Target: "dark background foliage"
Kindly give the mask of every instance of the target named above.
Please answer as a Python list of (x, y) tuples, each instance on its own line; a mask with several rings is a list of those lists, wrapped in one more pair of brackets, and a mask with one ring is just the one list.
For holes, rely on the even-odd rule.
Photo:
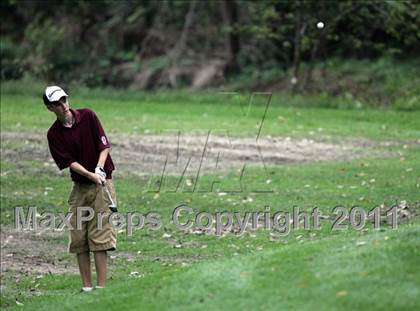
[[(256, 72), (283, 72), (287, 79), (288, 88), (301, 91), (309, 89), (314, 77), (315, 64), (333, 59), (364, 59), (373, 60), (385, 57), (400, 61), (413, 58), (420, 53), (420, 18), (419, 1), (273, 1), (241, 1), (237, 0), (205, 1), (85, 1), (43, 1), (39, 0), (27, 1), (6, 0), (1, 2), (1, 80), (19, 79), (26, 75), (48, 81), (76, 82), (89, 86), (132, 87), (142, 89), (188, 86), (200, 88), (219, 85), (235, 77), (246, 76)], [(317, 28), (319, 22), (324, 23), (325, 27)], [(258, 77), (252, 82), (258, 84)]]

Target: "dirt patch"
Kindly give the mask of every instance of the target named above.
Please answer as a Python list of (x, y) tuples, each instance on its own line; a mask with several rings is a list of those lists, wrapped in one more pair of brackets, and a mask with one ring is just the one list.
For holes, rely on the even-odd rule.
[[(384, 155), (383, 151), (378, 151), (379, 144), (364, 140), (351, 140), (336, 142), (303, 138), (277, 137), (268, 136), (258, 139), (221, 136), (193, 135), (110, 135), (110, 140), (112, 144), (112, 155), (117, 167), (117, 174), (132, 174), (142, 176), (159, 175), (163, 173), (170, 175), (195, 175), (198, 170), (209, 173), (241, 168), (245, 165), (250, 166), (266, 166), (319, 161), (346, 160), (367, 156), (372, 157)], [(35, 160), (43, 162), (43, 169), (50, 169), (57, 171), (49, 153), (45, 133), (23, 132), (2, 132), (1, 136), (2, 144), (2, 157), (18, 164), (26, 160)], [(382, 143), (383, 147), (393, 143)]]
[[(75, 256), (69, 253), (67, 245), (68, 235), (68, 231), (18, 231), (9, 226), (2, 226), (1, 233), (1, 274), (9, 272), (13, 273), (15, 277), (19, 278), (20, 276), (29, 275), (40, 277), (50, 274), (78, 274), (79, 272)], [(112, 270), (114, 260), (121, 259), (130, 262), (136, 259), (145, 259), (145, 255), (141, 255), (131, 252), (118, 251), (116, 252), (109, 252), (110, 265)], [(154, 260), (150, 257), (149, 260)]]
[[(60, 231), (18, 231), (13, 229), (9, 226), (3, 226), (1, 230), (1, 273), (3, 277), (5, 273), (11, 273), (15, 279), (19, 279), (23, 276), (35, 276), (39, 278), (49, 274), (78, 274), (78, 266), (74, 255), (68, 253), (67, 248), (67, 240), (68, 232)], [(176, 256), (155, 255), (145, 254), (141, 252), (118, 251), (116, 252), (109, 252), (110, 271), (114, 270), (118, 264), (115, 262), (121, 260), (125, 262), (144, 261), (149, 261), (158, 262), (164, 265), (181, 265), (189, 264), (201, 261), (207, 257), (202, 255)], [(198, 245), (189, 245), (197, 242), (185, 242), (184, 247), (192, 247)], [(5, 286), (5, 280), (2, 280), (2, 285)]]
[(77, 273), (78, 271), (76, 263), (72, 256), (67, 252), (67, 245), (63, 241), (68, 234), (64, 232), (47, 232), (19, 231), (3, 226), (1, 232), (1, 273), (8, 272), (17, 272), (22, 275), (34, 274), (39, 275), (69, 273)]

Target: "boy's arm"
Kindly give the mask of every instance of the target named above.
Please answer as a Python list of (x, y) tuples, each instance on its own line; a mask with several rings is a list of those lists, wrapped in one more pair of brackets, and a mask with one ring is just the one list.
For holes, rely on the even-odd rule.
[(90, 172), (83, 167), (82, 165), (77, 162), (73, 162), (70, 164), (70, 168), (77, 173), (83, 176), (88, 178), (96, 184), (98, 185), (102, 185), (105, 181), (105, 178), (102, 177), (97, 174)]
[(105, 148), (107, 149), (103, 149), (100, 153), (98, 161), (96, 166), (99, 167), (103, 168), (105, 164), (105, 162), (109, 153), (110, 148)]
[(105, 163), (109, 154), (110, 149), (110, 145), (100, 121), (99, 120), (95, 113), (92, 110), (92, 119), (94, 126), (94, 130), (96, 138), (97, 146), (97, 150), (99, 151), (99, 155), (97, 163), (95, 170), (95, 174), (97, 174), (105, 179), (107, 176), (106, 177), (106, 172), (104, 170)]

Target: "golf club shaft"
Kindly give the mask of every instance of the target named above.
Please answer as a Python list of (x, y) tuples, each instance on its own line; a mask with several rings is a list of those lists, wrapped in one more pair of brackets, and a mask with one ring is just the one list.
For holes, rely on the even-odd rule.
[(116, 207), (116, 206), (109, 191), (107, 186), (106, 185), (105, 183), (103, 186), (108, 197), (110, 201), (112, 206), (115, 207)]

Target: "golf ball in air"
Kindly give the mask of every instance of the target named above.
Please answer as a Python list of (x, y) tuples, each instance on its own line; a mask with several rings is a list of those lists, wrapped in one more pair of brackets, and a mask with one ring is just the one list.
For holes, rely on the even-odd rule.
[(317, 23), (317, 28), (320, 29), (324, 28), (324, 23), (320, 21), (320, 22)]

